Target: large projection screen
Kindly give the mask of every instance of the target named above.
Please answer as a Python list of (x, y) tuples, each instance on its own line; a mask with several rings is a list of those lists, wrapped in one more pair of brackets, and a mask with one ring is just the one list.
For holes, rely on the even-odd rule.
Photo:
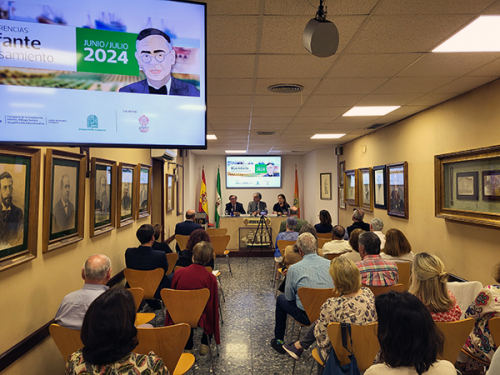
[(281, 188), (282, 169), (281, 156), (226, 156), (226, 188)]
[(206, 5), (190, 2), (154, 0), (96, 0), (74, 1), (52, 0), (11, 0), (0, 2), (0, 22), (0, 142), (20, 144), (152, 148), (206, 148)]

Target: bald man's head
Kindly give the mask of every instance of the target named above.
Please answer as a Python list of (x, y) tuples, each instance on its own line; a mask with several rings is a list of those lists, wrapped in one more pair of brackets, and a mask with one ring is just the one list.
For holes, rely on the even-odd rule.
[(106, 256), (102, 254), (96, 254), (89, 257), (84, 264), (82, 271), (82, 277), (87, 284), (100, 284), (105, 285), (110, 278), (111, 272), (111, 263), (110, 259)]
[(195, 218), (195, 214), (196, 214), (194, 210), (192, 209), (190, 209), (186, 211), (186, 215), (185, 216), (187, 220), (193, 220)]

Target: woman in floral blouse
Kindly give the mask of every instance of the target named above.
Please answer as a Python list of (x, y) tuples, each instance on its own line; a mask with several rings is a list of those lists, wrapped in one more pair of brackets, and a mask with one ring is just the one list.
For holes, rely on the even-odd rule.
[(334, 297), (327, 300), (321, 308), (320, 316), (318, 320), (310, 326), (304, 338), (294, 343), (282, 347), (295, 359), (299, 359), (304, 349), (316, 342), (320, 356), (325, 362), (332, 348), (327, 332), (327, 328), (328, 324), (334, 322), (362, 325), (378, 321), (375, 309), (375, 298), (372, 292), (367, 288), (361, 288), (361, 279), (359, 270), (352, 260), (342, 257), (337, 257), (332, 260), (329, 271), (336, 289), (341, 294), (340, 297)]
[[(495, 316), (500, 316), (500, 284), (500, 263), (495, 268), (493, 276), (497, 284), (487, 286), (482, 289), (466, 311), (465, 318), (472, 318), (476, 319), (475, 326), (464, 345), (464, 349), (471, 355), (487, 362), (491, 362), (493, 356), (497, 347), (492, 338), (489, 328), (488, 323), (491, 318)], [(469, 360), (467, 356), (462, 355), (458, 358), (460, 362), (468, 362), (468, 369), (475, 369), (480, 367), (477, 361)]]
[(423, 252), (415, 255), (412, 268), (411, 285), (408, 291), (420, 299), (430, 312), (435, 322), (448, 322), (460, 320), (462, 312), (456, 301), (454, 296), (447, 288), (448, 274), (445, 270), (444, 264), (437, 256)]
[(129, 291), (121, 289), (109, 289), (92, 302), (84, 318), (82, 328), (81, 337), (84, 347), (71, 355), (67, 363), (65, 374), (70, 375), (84, 374), (89, 375), (113, 375), (133, 373), (139, 375), (169, 375), (169, 371), (164, 364), (163, 360), (151, 352), (147, 355), (141, 354), (136, 354), (132, 352), (137, 345), (137, 330), (134, 324), (136, 317), (134, 299)]

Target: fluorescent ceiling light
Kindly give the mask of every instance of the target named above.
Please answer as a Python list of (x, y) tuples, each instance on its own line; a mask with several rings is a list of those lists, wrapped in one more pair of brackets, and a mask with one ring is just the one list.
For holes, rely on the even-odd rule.
[(358, 116), (382, 116), (387, 114), (401, 107), (399, 106), (355, 106), (348, 111), (342, 115), (343, 117)]
[(311, 139), (337, 139), (342, 137), (346, 135), (344, 134), (316, 134), (312, 136)]
[(211, 134), (207, 134), (206, 139), (209, 140), (215, 140), (217, 139), (216, 135)]
[(481, 16), (472, 22), (433, 50), (432, 52), (500, 52), (500, 38), (498, 37), (500, 34), (500, 16), (494, 16)]
[(226, 153), (245, 153), (248, 151), (244, 150), (225, 150)]

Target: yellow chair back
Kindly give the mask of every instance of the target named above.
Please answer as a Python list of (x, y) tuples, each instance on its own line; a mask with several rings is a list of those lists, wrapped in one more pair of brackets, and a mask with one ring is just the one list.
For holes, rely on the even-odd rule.
[(370, 289), (374, 295), (376, 297), (381, 294), (386, 293), (392, 290), (393, 290), (397, 292), (402, 292), (406, 289), (404, 289), (404, 285), (399, 283), (394, 285), (388, 286), (375, 286), (363, 285), (361, 286), (366, 287)]
[(83, 344), (80, 337), (81, 331), (79, 330), (74, 330), (61, 326), (57, 324), (51, 324), (49, 327), (49, 331), (63, 357), (64, 360), (67, 361), (71, 354), (82, 348)]
[(174, 252), (172, 253), (167, 253), (166, 255), (168, 263), (168, 269), (166, 273), (167, 275), (173, 272), (175, 265), (178, 259), (178, 254)]
[(460, 352), (474, 326), (475, 322), (474, 318), (468, 318), (468, 319), (451, 322), (436, 322), (437, 327), (443, 334), (445, 339), (444, 342), (443, 354), (438, 356), (439, 359), (444, 359), (450, 361), (451, 363), (455, 363)]
[(408, 261), (405, 261), (401, 262), (396, 262), (397, 268), (398, 266), (398, 271), (399, 283), (403, 284), (406, 292), (407, 290), (408, 292), (410, 285), (411, 264), (412, 263)]
[(154, 270), (134, 270), (128, 268), (124, 270), (124, 275), (128, 282), (131, 287), (141, 287), (144, 291), (144, 299), (154, 299), (154, 295), (164, 275), (164, 271), (161, 267)]
[(161, 296), (169, 314), (175, 324), (180, 323), (188, 323), (192, 328), (196, 328), (210, 296), (210, 291), (206, 288), (195, 290), (175, 290), (166, 288), (161, 290)]
[(311, 323), (315, 322), (319, 318), (320, 314), (321, 306), (325, 303), (327, 299), (334, 297), (338, 297), (340, 295), (335, 288), (329, 288), (323, 289), (302, 287), (298, 291), (298, 295), (301, 302)]
[(189, 236), (179, 235), (175, 235), (175, 239), (177, 243), (177, 244), (181, 250), (185, 250), (186, 248), (187, 242), (189, 238)]

